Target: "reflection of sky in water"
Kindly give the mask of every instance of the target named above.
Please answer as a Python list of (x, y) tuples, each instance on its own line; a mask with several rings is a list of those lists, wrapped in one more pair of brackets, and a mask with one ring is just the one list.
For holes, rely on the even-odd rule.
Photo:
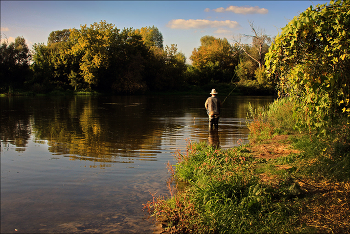
[(205, 97), (166, 97), (162, 98), (154, 97), (74, 97), (58, 99), (29, 99), (21, 98), (10, 100), (0, 99), (2, 105), (1, 118), (1, 220), (2, 232), (13, 232), (15, 228), (20, 232), (119, 232), (152, 233), (153, 227), (145, 218), (141, 206), (153, 197), (149, 194), (167, 195), (165, 182), (169, 175), (165, 164), (169, 161), (174, 164), (173, 153), (177, 150), (184, 151), (189, 140), (194, 142), (217, 140), (224, 149), (236, 146), (240, 143), (247, 143), (247, 129), (245, 125), (248, 102), (251, 101), (255, 106), (269, 102), (272, 98), (235, 97), (226, 101), (220, 121), (217, 135), (210, 135), (208, 129), (208, 120), (204, 107)]

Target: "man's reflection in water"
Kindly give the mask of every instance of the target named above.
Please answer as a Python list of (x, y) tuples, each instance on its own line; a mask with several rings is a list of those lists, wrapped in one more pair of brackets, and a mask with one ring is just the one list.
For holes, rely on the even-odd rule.
[(213, 129), (209, 129), (209, 135), (208, 139), (209, 145), (215, 148), (219, 148), (220, 147), (220, 143), (219, 139), (218, 130), (217, 128)]

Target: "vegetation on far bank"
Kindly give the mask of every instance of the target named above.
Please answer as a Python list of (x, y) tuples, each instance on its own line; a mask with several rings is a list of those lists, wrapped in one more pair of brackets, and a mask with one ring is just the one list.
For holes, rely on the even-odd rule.
[[(350, 33), (346, 26), (350, 24), (350, 5), (348, 1), (333, 1), (327, 4), (309, 8), (291, 21), (274, 41), (265, 57), (267, 76), (278, 81), (279, 98), (267, 107), (248, 111), (248, 125), (250, 132), (250, 144), (227, 150), (218, 149), (205, 143), (190, 143), (186, 152), (179, 152), (175, 155), (177, 160), (176, 165), (167, 165), (173, 176), (168, 182), (170, 197), (155, 197), (144, 206), (162, 225), (164, 232), (175, 233), (350, 233), (350, 110), (349, 106), (350, 94), (350, 54), (348, 47), (350, 40)], [(180, 188), (178, 184), (187, 184)]]
[[(154, 91), (150, 90), (142, 93), (134, 94), (132, 95), (202, 95), (207, 96), (212, 88), (215, 87), (220, 93), (220, 97), (225, 97), (229, 95), (234, 96), (240, 95), (241, 96), (257, 96), (276, 95), (275, 92), (270, 89), (266, 89), (263, 87), (255, 86), (249, 83), (241, 82), (236, 83), (209, 83), (205, 85), (201, 86), (193, 85), (189, 85), (180, 89), (169, 90), (161, 91), (162, 90)], [(31, 91), (16, 90), (12, 92), (1, 93), (0, 97), (15, 96), (62, 96), (85, 95), (91, 96), (102, 95), (117, 95), (112, 92), (109, 93), (93, 91), (84, 91), (62, 90), (55, 90), (48, 92), (43, 92), (39, 93)], [(120, 95), (129, 95), (127, 94), (117, 94)]]
[(34, 44), (32, 49), (29, 49), (23, 37), (17, 37), (14, 42), (3, 41), (0, 47), (0, 93), (5, 95), (32, 94), (41, 94), (78, 92), (96, 92), (106, 94), (142, 94), (152, 92), (167, 92), (202, 89), (209, 84), (214, 84), (206, 92), (220, 84), (231, 85), (238, 85), (242, 94), (274, 94), (276, 84), (265, 75), (260, 67), (271, 42), (271, 39), (251, 26), (255, 35), (252, 44), (243, 44), (239, 42), (232, 44), (226, 39), (216, 38), (212, 36), (205, 36), (200, 39), (201, 45), (194, 49), (190, 58), (192, 65), (187, 64), (184, 54), (179, 51), (176, 44), (169, 45), (163, 45), (163, 35), (155, 26), (138, 29), (129, 28), (119, 29), (114, 25), (104, 21), (87, 25), (83, 25), (78, 29), (65, 29), (54, 31), (49, 34), (47, 44)]

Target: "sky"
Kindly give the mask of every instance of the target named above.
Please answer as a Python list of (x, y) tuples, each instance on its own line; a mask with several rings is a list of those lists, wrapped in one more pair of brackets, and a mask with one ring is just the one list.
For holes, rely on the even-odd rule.
[(83, 25), (90, 25), (96, 22), (104, 21), (115, 25), (118, 29), (129, 28), (139, 29), (148, 26), (155, 26), (163, 34), (164, 45), (176, 44), (179, 52), (183, 52), (188, 60), (193, 50), (200, 46), (200, 38), (207, 35), (213, 36), (217, 38), (225, 38), (231, 43), (241, 35), (252, 35), (250, 23), (258, 30), (271, 37), (275, 37), (288, 22), (312, 5), (324, 4), (330, 1), (312, 1), (308, 0), (300, 1), (262, 1), (158, 1), (37, 1), (8, 1), (1, 0), (1, 40), (7, 39), (10, 43), (18, 36), (24, 37), (30, 49), (34, 43), (42, 43), (47, 44), (47, 39), (51, 31), (73, 28), (79, 29)]

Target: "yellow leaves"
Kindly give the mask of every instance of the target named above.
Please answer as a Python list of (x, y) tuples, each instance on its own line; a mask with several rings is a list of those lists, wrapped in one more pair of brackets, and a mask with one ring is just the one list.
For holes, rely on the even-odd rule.
[(98, 73), (98, 69), (105, 66), (108, 66), (108, 52), (105, 47), (109, 47), (116, 40), (119, 30), (115, 28), (113, 24), (107, 24), (106, 21), (101, 21), (100, 23), (96, 23), (96, 22), (88, 27), (85, 25), (81, 26), (80, 30), (74, 29), (71, 30), (71, 35), (70, 40), (73, 45), (70, 50), (70, 54), (77, 55), (82, 55), (81, 59), (79, 63), (82, 74), (85, 81), (89, 84), (96, 84), (98, 79), (97, 75)]
[(343, 113), (347, 112), (350, 113), (350, 108), (345, 108), (345, 106), (342, 110)]
[(346, 101), (342, 100), (338, 103), (340, 105), (345, 103), (347, 106), (349, 103), (350, 99), (346, 99), (344, 100)]

